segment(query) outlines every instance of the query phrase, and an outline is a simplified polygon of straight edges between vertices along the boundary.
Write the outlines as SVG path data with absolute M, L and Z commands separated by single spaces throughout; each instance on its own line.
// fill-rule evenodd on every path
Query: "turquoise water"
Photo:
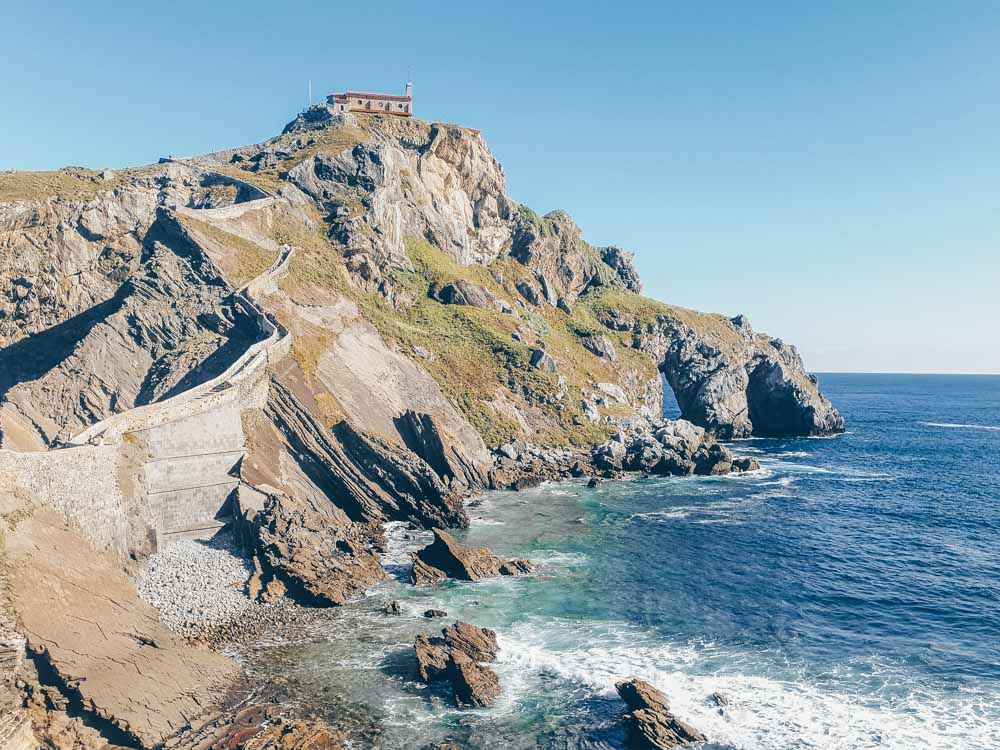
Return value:
M 321 616 L 304 642 L 265 646 L 252 660 L 263 675 L 290 677 L 295 698 L 328 708 L 332 720 L 350 718 L 373 727 L 368 742 L 383 747 L 415 748 L 448 736 L 476 748 L 621 747 L 620 704 L 613 691 L 614 680 L 640 675 L 665 691 L 678 715 L 704 731 L 714 748 L 999 748 L 1000 744 L 1000 477 L 1000 377 L 826 375 L 820 384 L 848 420 L 848 434 L 832 439 L 754 440 L 735 443 L 733 450 L 759 458 L 763 469 L 750 475 L 718 478 L 655 478 L 609 483 L 592 490 L 579 483 L 554 484 L 518 493 L 492 493 L 469 511 L 474 521 L 463 541 L 535 560 L 542 568 L 532 577 L 415 588 L 393 581 L 355 605 Z M 461 713 L 448 705 L 447 696 L 413 681 L 412 636 L 441 626 L 420 616 L 428 607 L 498 630 L 502 651 L 497 667 L 505 692 L 497 708 Z M 398 526 L 387 565 L 402 576 L 406 549 L 421 546 L 425 538 L 404 539 Z M 384 597 L 400 599 L 405 616 L 393 619 L 377 611 Z M 721 713 L 704 700 L 716 690 L 731 702 Z

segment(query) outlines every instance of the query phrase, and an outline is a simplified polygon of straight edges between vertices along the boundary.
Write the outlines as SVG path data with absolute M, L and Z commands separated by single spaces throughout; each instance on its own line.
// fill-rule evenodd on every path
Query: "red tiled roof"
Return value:
M 385 94 L 348 91 L 343 96 L 354 98 L 363 98 L 394 101 L 407 102 L 411 100 L 411 97 Z

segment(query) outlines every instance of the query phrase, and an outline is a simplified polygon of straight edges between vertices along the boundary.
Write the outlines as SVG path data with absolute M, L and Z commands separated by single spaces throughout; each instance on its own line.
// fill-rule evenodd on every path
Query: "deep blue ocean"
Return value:
M 707 734 L 710 748 L 1000 748 L 1000 376 L 820 375 L 821 387 L 846 418 L 848 433 L 834 438 L 739 441 L 731 449 L 757 458 L 764 468 L 748 475 L 712 478 L 653 478 L 607 483 L 593 490 L 580 483 L 551 484 L 524 492 L 491 493 L 469 511 L 474 521 L 462 540 L 538 561 L 542 569 L 536 576 L 414 589 L 394 581 L 372 592 L 366 600 L 321 617 L 310 637 L 296 643 L 265 644 L 251 660 L 262 675 L 290 677 L 301 700 L 326 707 L 334 721 L 349 715 L 381 727 L 371 742 L 385 748 L 414 748 L 448 737 L 474 748 L 622 747 L 621 705 L 612 688 L 615 680 L 640 675 L 664 690 L 678 715 Z M 463 713 L 449 707 L 445 695 L 413 681 L 412 637 L 441 626 L 420 616 L 429 606 L 498 631 L 502 650 L 498 667 L 505 694 L 496 708 Z M 399 564 L 424 538 L 405 540 L 397 527 L 388 564 Z M 405 616 L 393 619 L 378 612 L 384 598 L 400 599 Z M 717 690 L 730 700 L 722 711 L 704 699 Z

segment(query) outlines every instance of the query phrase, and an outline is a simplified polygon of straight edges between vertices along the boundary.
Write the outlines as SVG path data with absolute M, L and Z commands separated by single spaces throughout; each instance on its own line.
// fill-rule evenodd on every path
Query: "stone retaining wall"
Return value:
M 121 486 L 121 479 L 124 469 L 122 451 L 111 445 L 90 445 L 44 452 L 24 453 L 0 449 L 0 490 L 21 491 L 30 502 L 52 506 L 64 513 L 96 547 L 121 552 L 127 548 L 128 521 Z

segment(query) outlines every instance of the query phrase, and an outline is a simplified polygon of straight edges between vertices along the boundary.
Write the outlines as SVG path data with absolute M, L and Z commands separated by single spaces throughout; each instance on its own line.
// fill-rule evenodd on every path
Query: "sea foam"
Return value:
M 787 675 L 766 674 L 757 655 L 730 651 L 710 643 L 656 643 L 644 633 L 622 622 L 592 626 L 570 621 L 526 622 L 498 635 L 501 648 L 498 670 L 508 695 L 503 709 L 515 711 L 518 700 L 535 690 L 539 676 L 544 675 L 587 687 L 595 693 L 613 696 L 615 681 L 639 676 L 664 691 L 678 717 L 702 730 L 714 745 L 749 750 L 786 750 L 797 748 L 908 750 L 919 747 L 935 750 L 968 750 L 1000 747 L 1000 700 L 997 695 L 971 692 L 946 694 L 914 689 L 899 692 L 897 684 L 877 706 L 871 696 L 850 691 L 845 684 L 820 684 L 790 670 Z M 714 691 L 728 698 L 730 704 L 721 712 L 705 700 Z M 878 672 L 877 662 L 868 668 Z

